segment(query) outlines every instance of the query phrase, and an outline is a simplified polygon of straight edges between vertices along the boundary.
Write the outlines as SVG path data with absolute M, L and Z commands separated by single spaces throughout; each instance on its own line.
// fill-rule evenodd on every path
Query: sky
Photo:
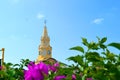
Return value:
M 119 38 L 120 32 L 120 1 L 118 0 L 0 0 L 0 49 L 5 47 L 5 62 L 19 63 L 21 58 L 22 59 L 29 59 L 32 61 L 36 60 L 38 55 L 38 47 L 40 43 L 40 39 L 43 31 L 44 25 L 44 21 L 46 20 L 47 21 L 46 26 L 47 26 L 48 34 L 50 38 L 50 44 L 52 47 L 52 57 L 60 61 L 65 63 L 69 63 L 66 59 L 71 56 L 74 56 L 80 53 L 77 53 L 79 52 L 68 50 L 72 47 L 80 45 L 81 47 L 81 37 L 84 37 L 88 39 L 88 41 L 97 41 L 96 36 L 99 36 L 100 38 L 104 37 L 108 38 L 107 42 L 120 42 L 120 36 Z M 119 53 L 119 50 L 115 50 L 116 53 Z

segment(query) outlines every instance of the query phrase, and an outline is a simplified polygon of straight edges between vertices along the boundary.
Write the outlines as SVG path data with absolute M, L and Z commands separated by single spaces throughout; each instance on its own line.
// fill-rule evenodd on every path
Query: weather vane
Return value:
M 44 20 L 44 24 L 46 24 L 46 22 L 48 21 Z

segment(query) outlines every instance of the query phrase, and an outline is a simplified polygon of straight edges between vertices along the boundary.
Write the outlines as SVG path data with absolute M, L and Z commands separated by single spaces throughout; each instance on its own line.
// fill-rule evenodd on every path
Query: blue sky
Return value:
M 65 59 L 71 56 L 79 54 L 75 51 L 71 51 L 68 49 L 74 46 L 81 45 L 81 37 L 86 37 L 90 41 L 97 41 L 96 36 L 102 37 L 106 37 L 108 38 L 108 42 L 120 42 L 120 37 L 119 39 L 120 31 L 120 1 L 118 0 L 0 0 L 0 48 L 5 48 L 5 61 L 8 62 L 19 63 L 20 59 L 25 59 L 27 58 L 31 60 L 36 60 L 36 59 L 38 55 L 38 47 L 40 43 L 40 38 L 42 34 L 44 24 L 44 20 L 47 20 L 47 24 L 48 33 L 51 39 L 50 43 L 52 47 L 52 53 L 53 57 L 60 61 L 67 63 L 69 63 Z

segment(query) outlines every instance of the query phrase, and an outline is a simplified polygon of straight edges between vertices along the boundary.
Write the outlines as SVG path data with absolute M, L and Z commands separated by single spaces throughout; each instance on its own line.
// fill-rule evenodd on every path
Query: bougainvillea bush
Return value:
M 69 49 L 71 50 L 75 50 L 80 52 L 78 55 L 67 58 L 67 60 L 72 61 L 75 63 L 70 65 L 69 65 L 61 63 L 62 62 L 57 62 L 53 64 L 46 63 L 44 62 L 40 62 L 37 64 L 34 63 L 36 62 L 31 61 L 28 59 L 22 59 L 20 64 L 5 63 L 4 66 L 0 66 L 0 80 L 120 80 L 120 54 L 118 53 L 112 53 L 114 52 L 109 49 L 110 46 L 115 47 L 119 52 L 120 48 L 120 43 L 111 43 L 106 45 L 105 43 L 107 40 L 107 38 L 105 37 L 101 39 L 97 37 L 98 41 L 96 42 L 88 42 L 86 38 L 82 38 L 82 41 L 83 47 L 81 46 L 76 46 Z

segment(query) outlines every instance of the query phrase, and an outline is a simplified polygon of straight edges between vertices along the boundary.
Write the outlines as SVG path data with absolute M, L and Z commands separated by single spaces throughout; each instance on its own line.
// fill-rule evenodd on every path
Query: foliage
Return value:
M 86 49 L 80 46 L 78 46 L 70 48 L 70 50 L 74 50 L 78 51 L 83 54 L 81 55 L 73 56 L 68 58 L 68 60 L 70 60 L 76 63 L 77 67 L 77 69 L 79 73 L 74 73 L 77 75 L 81 73 L 82 73 L 82 79 L 84 77 L 88 78 L 92 78 L 92 80 L 119 80 L 120 72 L 120 55 L 118 55 L 110 51 L 108 48 L 110 46 L 114 47 L 120 50 L 120 43 L 111 43 L 107 45 L 105 45 L 105 43 L 107 40 L 107 38 L 105 37 L 101 39 L 98 37 L 97 36 L 98 42 L 88 42 L 86 38 L 82 38 L 82 43 L 86 48 Z M 79 76 L 75 78 L 77 79 L 75 80 L 79 80 L 79 79 L 81 76 Z
M 0 80 L 24 80 L 24 79 L 23 75 L 24 77 L 23 70 L 24 72 L 24 67 L 28 65 L 27 64 L 31 61 L 28 59 L 21 59 L 20 63 L 21 62 L 20 64 L 4 63 L 4 66 L 2 66 L 2 70 L 0 70 Z
M 109 49 L 110 45 L 112 47 L 118 48 L 116 49 L 120 50 L 120 43 L 112 43 L 105 45 L 105 43 L 107 40 L 107 38 L 105 37 L 101 39 L 98 37 L 97 36 L 98 41 L 96 42 L 88 42 L 86 38 L 82 38 L 82 43 L 85 47 L 80 46 L 76 46 L 69 49 L 72 50 L 78 51 L 81 53 L 78 55 L 69 57 L 67 60 L 72 61 L 75 63 L 71 65 L 69 65 L 59 62 L 57 62 L 52 64 L 46 61 L 47 62 L 41 62 L 37 64 L 34 63 L 36 62 L 32 62 L 28 59 L 22 59 L 20 62 L 20 64 L 4 63 L 4 66 L 0 66 L 0 80 L 119 80 L 120 72 L 120 53 L 118 56 L 117 54 L 110 51 Z M 28 68 L 27 69 L 27 70 L 24 69 Z

